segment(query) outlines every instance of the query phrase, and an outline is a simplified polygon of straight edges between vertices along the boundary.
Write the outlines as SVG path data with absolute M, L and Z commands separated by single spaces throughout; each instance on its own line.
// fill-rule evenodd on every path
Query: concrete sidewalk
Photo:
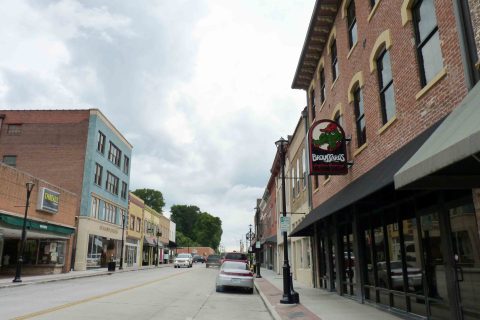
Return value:
M 279 304 L 283 291 L 283 280 L 282 275 L 278 275 L 271 270 L 261 269 L 261 279 L 255 279 L 255 286 L 267 307 L 275 320 L 297 319 L 310 320 L 336 320 L 345 319 L 368 320 L 395 320 L 402 319 L 384 311 L 379 310 L 372 306 L 362 304 L 347 298 L 342 297 L 335 293 L 328 292 L 321 289 L 310 288 L 294 280 L 294 289 L 299 293 L 300 299 L 300 304 L 286 305 Z
M 3 275 L 0 279 L 0 289 L 4 288 L 49 282 L 82 278 L 89 277 L 108 275 L 115 273 L 127 272 L 134 271 L 154 269 L 156 268 L 173 267 L 173 264 L 160 264 L 158 267 L 154 266 L 149 266 L 135 267 L 125 268 L 122 270 L 116 269 L 116 271 L 108 271 L 107 268 L 102 268 L 94 269 L 83 271 L 71 271 L 67 273 L 55 274 L 48 275 L 28 276 L 22 276 L 22 282 L 18 283 L 12 283 L 14 276 L 4 277 Z

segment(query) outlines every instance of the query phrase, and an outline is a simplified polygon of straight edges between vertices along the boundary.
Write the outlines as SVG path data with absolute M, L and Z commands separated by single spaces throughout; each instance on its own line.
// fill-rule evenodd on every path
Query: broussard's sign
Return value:
M 40 191 L 38 196 L 37 209 L 43 211 L 45 211 L 51 213 L 58 213 L 59 201 L 59 197 L 60 193 L 51 190 L 43 187 L 44 188 L 40 188 Z
M 345 134 L 343 128 L 335 121 L 324 119 L 316 122 L 312 125 L 309 131 L 309 138 L 310 152 L 309 156 L 310 160 L 310 175 L 344 175 L 348 173 L 348 167 L 346 151 L 345 147 L 346 143 Z

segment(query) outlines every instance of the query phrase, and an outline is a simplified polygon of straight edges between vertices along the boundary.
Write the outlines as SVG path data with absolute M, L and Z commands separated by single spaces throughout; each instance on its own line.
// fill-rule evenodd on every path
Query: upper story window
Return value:
M 127 185 L 128 184 L 122 181 L 121 197 L 122 199 L 126 199 L 128 190 Z
M 119 148 L 115 146 L 116 145 L 111 142 L 110 141 L 110 145 L 108 159 L 113 163 L 118 166 L 120 166 L 121 156 L 121 152 Z
M 141 225 L 141 218 L 136 218 L 137 220 L 136 228 L 136 232 L 140 232 L 141 230 L 140 231 Z
M 310 93 L 310 102 L 311 106 L 312 122 L 314 118 L 315 120 L 316 114 L 316 103 L 315 94 L 315 90 L 312 89 Z
M 291 179 L 288 179 L 291 181 L 292 191 L 292 198 L 295 197 L 295 172 L 293 167 L 291 170 Z
M 109 203 L 105 203 L 104 210 L 104 220 L 111 223 L 115 223 L 116 215 L 116 207 L 113 205 Z
M 16 163 L 17 157 L 16 155 L 6 155 L 4 156 L 3 157 L 3 163 L 10 166 L 15 167 L 16 167 Z
M 129 157 L 125 155 L 124 155 L 123 172 L 128 175 L 129 173 Z
M 97 163 L 96 162 L 96 167 L 95 171 L 94 180 L 95 184 L 101 186 L 102 180 L 103 167 Z
M 337 111 L 334 116 L 334 121 L 338 123 L 339 124 L 343 127 L 343 117 L 340 111 Z
M 296 173 L 296 185 L 297 195 L 299 195 L 300 191 L 300 159 L 297 159 Z
M 395 114 L 395 107 L 394 92 L 393 81 L 389 51 L 384 49 L 382 53 L 378 56 L 377 61 L 377 65 L 379 84 L 380 95 L 382 116 L 382 123 L 384 124 L 388 122 Z
M 334 39 L 331 44 L 330 48 L 331 56 L 331 60 L 332 78 L 333 82 L 337 79 L 338 75 L 338 67 L 337 52 L 336 39 Z
M 356 44 L 357 40 L 357 25 L 356 21 L 355 4 L 354 0 L 351 0 L 348 5 L 347 10 L 347 21 L 348 25 L 349 43 L 349 48 L 351 48 Z
M 130 230 L 135 230 L 135 226 L 136 218 L 134 216 L 130 216 L 130 220 L 129 227 Z
M 98 131 L 97 140 L 97 151 L 101 152 L 100 153 L 104 154 L 105 148 L 105 144 L 106 136 L 100 131 Z
M 303 149 L 302 156 L 303 175 L 303 187 L 305 188 L 307 184 L 307 171 L 306 158 L 307 154 L 306 153 L 306 149 Z
M 112 193 L 113 194 L 118 195 L 119 179 L 119 178 L 114 175 L 108 171 L 107 170 L 106 189 L 106 190 Z
M 7 134 L 10 135 L 20 135 L 22 131 L 22 125 L 20 124 L 8 124 L 7 129 Z
M 441 52 L 439 35 L 435 10 L 434 1 L 432 0 L 419 0 L 414 5 L 412 9 L 416 39 L 417 53 L 419 61 L 421 83 L 422 87 L 426 86 L 443 68 L 443 60 Z
M 353 93 L 354 110 L 356 126 L 357 140 L 357 147 L 362 146 L 366 141 L 366 126 L 364 110 L 364 103 L 362 94 L 360 86 L 357 86 Z
M 92 203 L 91 212 L 91 216 L 95 218 L 98 218 L 99 208 L 100 203 L 100 199 L 93 197 L 92 198 Z
M 325 87 L 326 89 L 325 82 L 325 74 L 323 66 L 320 70 L 320 100 L 322 105 L 325 100 L 326 96 L 326 92 Z

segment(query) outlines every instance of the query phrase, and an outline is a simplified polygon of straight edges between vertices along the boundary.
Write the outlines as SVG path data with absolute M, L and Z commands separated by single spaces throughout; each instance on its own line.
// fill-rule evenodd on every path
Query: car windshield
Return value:
M 180 254 L 176 257 L 181 258 L 191 258 L 191 255 L 189 254 Z
M 225 262 L 224 262 L 222 266 L 223 269 L 238 269 L 247 270 L 248 268 L 247 264 L 242 262 L 238 262 L 229 261 Z
M 226 253 L 225 259 L 230 260 L 247 260 L 247 258 L 245 254 L 239 253 L 228 253 L 227 255 Z

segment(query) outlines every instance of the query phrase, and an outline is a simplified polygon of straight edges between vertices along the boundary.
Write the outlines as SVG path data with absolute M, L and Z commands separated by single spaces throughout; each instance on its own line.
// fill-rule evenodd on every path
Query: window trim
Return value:
M 109 145 L 109 149 L 108 160 L 118 167 L 120 167 L 121 163 L 122 151 L 111 141 L 109 141 L 110 147 Z M 118 157 L 112 152 L 112 148 L 114 151 L 118 151 Z M 118 160 L 118 164 L 116 161 L 113 160 Z
M 107 174 L 106 183 L 105 187 L 108 192 L 115 195 L 118 195 L 119 182 L 119 178 L 107 170 Z M 111 178 L 112 176 L 114 184 L 110 183 L 109 178 L 110 176 Z M 109 187 L 111 185 L 113 190 L 110 190 Z
M 97 163 L 94 164 L 96 164 L 95 168 L 94 179 L 94 184 L 98 185 L 96 186 L 100 186 L 102 185 L 103 171 L 103 166 Z M 97 176 L 98 168 L 100 168 L 100 173 L 98 178 L 97 180 Z
M 356 44 L 358 41 L 358 29 L 356 15 L 355 1 L 354 0 L 350 0 L 346 7 L 347 15 L 347 25 L 348 35 L 349 45 L 349 49 L 353 49 Z M 352 31 L 355 26 L 357 26 L 357 38 L 355 42 L 353 42 L 353 35 Z M 352 6 L 353 4 L 353 12 L 354 14 L 353 19 L 350 15 L 350 6 Z M 349 21 L 352 18 L 351 22 Z
M 97 142 L 97 151 L 104 155 L 105 151 L 105 147 L 106 137 L 104 133 L 99 130 L 98 129 Z
M 365 106 L 363 106 L 363 113 L 359 115 L 360 111 L 360 107 L 359 105 L 360 99 L 357 99 L 357 95 L 358 96 L 362 95 L 362 90 L 361 86 L 357 85 L 353 91 L 353 95 L 354 97 L 353 102 L 354 106 L 355 126 L 356 137 L 357 143 L 357 148 L 359 148 L 366 144 L 367 140 L 366 133 L 366 123 L 365 110 Z M 365 132 L 365 136 L 363 139 L 363 134 L 360 134 L 362 130 L 358 130 L 361 129 L 359 125 L 363 119 L 365 122 L 365 127 L 364 125 Z M 364 100 L 362 96 L 362 100 Z
M 339 68 L 338 63 L 338 52 L 336 43 L 336 39 L 334 38 L 332 41 L 331 45 L 330 43 L 331 61 L 331 65 L 332 81 L 334 84 L 337 79 L 338 79 L 339 75 L 339 70 L 337 71 Z
M 393 84 L 393 71 L 391 67 L 391 58 L 390 61 L 391 79 L 386 85 L 383 80 L 383 74 L 379 67 L 381 63 L 383 67 L 383 59 L 387 53 L 388 55 L 390 51 L 383 49 L 377 58 L 377 71 L 379 90 L 382 121 L 382 126 L 389 122 L 392 119 L 387 119 L 387 114 L 385 96 L 386 91 L 392 87 L 394 104 L 395 106 L 395 94 Z M 396 111 L 396 105 L 394 110 Z M 396 112 L 395 113 L 392 118 L 395 116 Z

